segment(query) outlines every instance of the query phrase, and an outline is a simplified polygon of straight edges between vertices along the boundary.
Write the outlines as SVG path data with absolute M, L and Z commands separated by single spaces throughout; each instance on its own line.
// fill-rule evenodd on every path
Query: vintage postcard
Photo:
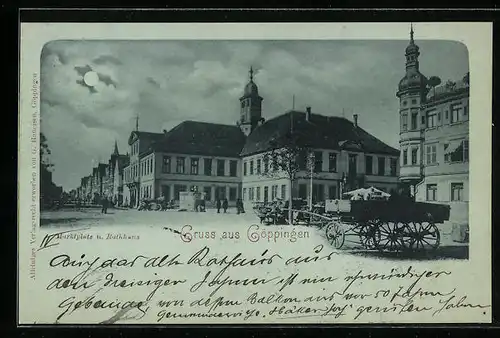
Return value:
M 20 44 L 18 324 L 222 324 L 491 323 L 491 178 L 492 24 L 471 22 L 403 23 L 199 24 L 22 23 Z

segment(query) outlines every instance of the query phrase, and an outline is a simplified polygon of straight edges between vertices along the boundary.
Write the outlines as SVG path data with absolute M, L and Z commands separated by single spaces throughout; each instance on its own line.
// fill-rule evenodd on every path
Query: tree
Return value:
M 51 153 L 50 149 L 48 146 L 47 140 L 44 134 L 40 132 L 40 150 L 39 148 L 40 156 L 40 169 L 43 170 L 50 171 L 50 169 L 54 166 L 49 162 L 49 157 Z
M 429 86 L 433 88 L 441 84 L 441 79 L 437 76 L 431 76 L 428 80 L 428 82 Z
M 306 155 L 311 152 L 309 147 L 300 133 L 290 131 L 282 137 L 274 138 L 269 142 L 269 146 L 270 150 L 263 155 L 263 162 L 269 164 L 264 166 L 268 168 L 268 170 L 263 170 L 262 175 L 274 178 L 287 178 L 289 182 L 290 188 L 288 203 L 288 220 L 290 225 L 293 225 L 292 204 L 292 188 L 298 177 L 298 173 L 306 169 Z

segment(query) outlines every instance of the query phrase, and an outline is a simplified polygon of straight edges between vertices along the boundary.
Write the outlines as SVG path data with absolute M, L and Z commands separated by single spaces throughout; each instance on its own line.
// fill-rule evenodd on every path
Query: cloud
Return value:
M 89 174 L 94 160 L 108 161 L 116 138 L 121 153 L 128 150 L 127 138 L 135 126 L 135 116 L 139 116 L 140 129 L 153 132 L 171 129 L 185 119 L 232 124 L 239 118 L 239 99 L 248 80 L 250 65 L 254 70 L 254 79 L 263 98 L 263 116 L 268 119 L 292 108 L 295 95 L 295 109 L 302 109 L 310 105 L 314 113 L 342 116 L 351 118 L 353 113 L 358 113 L 360 126 L 393 146 L 398 147 L 398 101 L 395 95 L 397 84 L 404 74 L 404 52 L 407 42 L 403 41 L 127 41 L 52 41 L 44 47 L 41 57 L 41 127 L 52 150 L 55 182 L 69 189 L 79 185 L 79 178 Z M 467 49 L 455 42 L 421 41 L 420 63 L 422 72 L 428 76 L 438 74 L 443 80 L 461 78 L 468 70 Z M 97 72 L 100 80 L 94 88 L 82 85 L 83 75 L 90 70 Z
M 96 58 L 93 59 L 92 62 L 97 65 L 102 65 L 110 63 L 111 64 L 117 65 L 121 65 L 122 63 L 119 59 L 111 55 L 101 55 Z
M 93 70 L 91 66 L 87 65 L 83 66 L 75 66 L 74 68 L 77 73 L 78 74 L 83 77 L 86 73 Z
M 117 86 L 117 82 L 112 79 L 111 76 L 97 72 L 99 80 L 105 84 L 107 86 L 113 86 L 115 89 Z

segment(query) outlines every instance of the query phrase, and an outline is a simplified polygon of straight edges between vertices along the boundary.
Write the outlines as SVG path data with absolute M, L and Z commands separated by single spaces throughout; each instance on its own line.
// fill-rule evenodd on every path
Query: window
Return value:
M 366 155 L 365 160 L 365 173 L 368 175 L 372 175 L 373 173 L 373 157 L 370 155 Z
M 348 170 L 351 175 L 356 175 L 357 171 L 357 155 L 355 154 L 349 154 L 349 163 Z
M 463 114 L 465 118 L 466 119 L 467 119 L 468 113 L 468 106 L 464 106 L 464 110 Z
M 237 190 L 236 187 L 230 187 L 229 192 L 229 200 L 231 201 L 235 201 L 236 199 L 237 194 Z
M 411 163 L 412 165 L 416 165 L 417 164 L 418 148 L 413 148 L 411 151 Z
M 256 190 L 256 200 L 259 201 L 260 201 L 260 187 L 257 187 Z
M 407 131 L 408 127 L 408 118 L 406 113 L 404 113 L 403 115 L 402 113 L 401 120 L 401 131 Z
M 332 172 L 337 172 L 337 153 L 330 153 L 329 156 L 329 171 Z
M 256 166 L 256 173 L 257 175 L 261 174 L 261 159 L 257 159 Z
M 222 200 L 226 198 L 226 187 L 224 186 L 218 186 L 220 187 L 216 187 L 216 198 Z
M 314 152 L 314 171 L 317 172 L 321 172 L 322 170 L 323 163 L 322 152 L 320 151 L 316 151 L 318 152 Z
M 393 158 L 391 158 L 390 161 L 390 175 L 393 176 L 397 176 L 397 159 Z
M 269 198 L 268 186 L 265 186 L 264 189 L 264 202 L 267 203 Z
M 211 176 L 212 172 L 212 159 L 204 159 L 204 175 L 209 176 Z
M 242 199 L 245 200 L 247 199 L 247 188 L 243 188 L 242 191 Z
M 332 185 L 330 187 L 329 185 L 328 194 L 328 198 L 331 199 L 336 199 L 337 195 L 336 197 L 336 186 Z
M 426 117 L 423 115 L 422 114 L 421 121 L 422 126 L 424 126 L 426 123 Z
M 426 163 L 429 164 L 435 164 L 437 161 L 437 149 L 436 145 L 427 145 L 426 148 Z
M 212 187 L 204 187 L 205 200 L 210 201 L 211 199 L 212 191 Z
M 264 173 L 267 173 L 269 169 L 269 157 L 265 156 L 264 157 L 264 158 L 262 162 L 264 162 Z
M 431 112 L 427 112 L 427 128 L 431 128 L 436 127 L 437 123 L 436 122 L 436 111 L 429 111 Z
M 404 149 L 403 152 L 403 165 L 407 165 L 408 153 L 407 149 Z
M 461 105 L 456 104 L 451 106 L 451 123 L 455 123 L 460 121 L 460 116 L 463 109 Z
M 436 201 L 437 199 L 437 184 L 427 184 L 426 188 L 426 195 L 427 201 Z
M 178 157 L 177 159 L 176 172 L 182 174 L 186 173 L 185 172 L 185 158 L 183 157 Z
M 406 106 L 407 105 L 407 101 L 405 100 L 403 100 L 402 103 L 403 106 Z
M 444 158 L 445 162 L 465 162 L 469 161 L 469 144 L 468 140 L 457 141 L 457 140 L 448 144 L 444 144 L 444 154 L 445 152 Z
M 168 185 L 162 185 L 161 190 L 162 188 L 162 196 L 163 196 L 165 200 L 170 200 L 170 186 Z
M 451 201 L 463 201 L 463 192 L 464 186 L 463 188 L 463 183 L 451 183 Z
M 199 159 L 197 158 L 191 158 L 191 174 L 194 175 L 198 175 Z
M 247 174 L 247 162 L 244 162 L 243 165 L 243 175 L 246 176 Z
M 307 155 L 306 151 L 300 151 L 298 155 L 297 162 L 298 168 L 301 170 L 306 170 L 307 168 Z
M 416 104 L 417 102 L 417 100 L 416 99 L 412 99 L 411 103 L 412 101 L 412 104 Z
M 253 188 L 249 188 L 249 200 L 253 201 L 254 199 L 254 188 L 252 187 Z
M 281 198 L 284 199 L 286 198 L 286 185 L 281 185 Z
M 253 170 L 254 172 L 253 167 L 253 161 L 250 161 L 250 165 L 249 172 L 250 170 L 250 175 L 253 175 Z
M 299 184 L 299 198 L 305 199 L 306 197 L 307 199 L 307 185 L 305 184 Z
M 225 160 L 217 160 L 217 176 L 224 176 L 225 172 Z
M 412 112 L 411 117 L 411 130 L 415 130 L 417 129 L 418 117 L 418 112 Z
M 231 160 L 230 163 L 230 176 L 232 177 L 236 177 L 237 175 L 237 161 L 235 160 Z
M 273 185 L 272 187 L 271 196 L 271 200 L 273 200 L 277 198 L 278 190 L 278 185 Z
M 385 175 L 385 157 L 378 157 L 378 175 L 383 176 Z

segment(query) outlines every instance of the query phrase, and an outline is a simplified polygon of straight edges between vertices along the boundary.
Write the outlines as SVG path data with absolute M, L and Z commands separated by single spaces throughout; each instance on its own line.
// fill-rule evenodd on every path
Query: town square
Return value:
M 316 53 L 337 51 L 339 65 L 319 57 L 315 65 L 312 54 L 287 42 L 233 42 L 202 43 L 196 44 L 167 42 L 141 46 L 144 54 L 151 50 L 166 52 L 147 55 L 160 67 L 156 71 L 130 54 L 135 43 L 112 42 L 108 43 L 55 41 L 46 45 L 42 53 L 41 118 L 41 227 L 52 228 L 83 225 L 125 227 L 162 227 L 176 229 L 185 224 L 203 228 L 203 224 L 217 225 L 224 231 L 245 233 L 252 224 L 268 229 L 285 226 L 285 232 L 306 231 L 337 248 L 349 248 L 349 232 L 359 239 L 361 249 L 381 249 L 391 251 L 432 249 L 453 248 L 460 258 L 467 258 L 469 166 L 469 78 L 466 47 L 450 41 L 419 41 L 411 24 L 407 41 L 309 42 Z M 143 66 L 142 84 L 122 69 L 126 63 Z M 450 52 L 455 62 L 441 65 L 433 61 Z M 75 102 L 66 102 L 66 94 L 75 96 Z M 311 62 L 305 69 L 295 67 L 302 63 Z M 71 134 L 80 135 L 82 139 L 71 139 Z M 69 82 L 61 88 L 61 77 Z M 66 113 L 74 110 L 74 121 Z M 76 127 L 73 132 L 63 121 Z M 184 52 L 187 60 L 177 57 Z M 351 61 L 349 51 L 356 52 Z M 223 67 L 223 59 L 231 66 Z M 373 54 L 358 54 L 370 50 Z

